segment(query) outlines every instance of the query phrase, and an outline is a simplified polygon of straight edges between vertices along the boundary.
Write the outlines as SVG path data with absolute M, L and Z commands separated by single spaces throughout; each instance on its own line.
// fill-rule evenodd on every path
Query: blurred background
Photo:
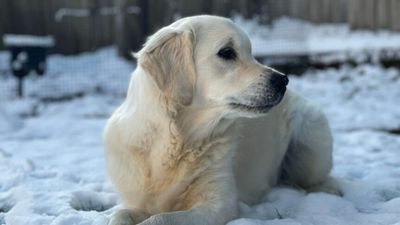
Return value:
M 400 0 L 235 0 L 206 0 L 202 1 L 168 0 L 0 0 L 0 36 L 4 37 L 0 44 L 0 51 L 3 51 L 0 66 L 0 78 L 8 77 L 12 73 L 17 77 L 25 77 L 32 71 L 41 75 L 47 73 L 60 73 L 60 71 L 46 70 L 47 64 L 42 62 L 47 54 L 72 56 L 77 54 L 81 57 L 89 52 L 101 51 L 96 54 L 87 62 L 83 59 L 69 64 L 67 68 L 84 71 L 93 66 L 97 59 L 99 64 L 107 63 L 107 69 L 118 71 L 120 66 L 114 65 L 109 61 L 103 62 L 107 55 L 117 51 L 117 55 L 132 62 L 131 53 L 140 49 L 146 37 L 158 29 L 182 17 L 201 14 L 212 14 L 233 18 L 251 37 L 253 44 L 253 53 L 261 61 L 277 68 L 286 73 L 300 74 L 310 67 L 316 68 L 337 67 L 344 63 L 352 64 L 369 61 L 378 62 L 388 66 L 398 66 L 400 45 L 396 35 L 389 33 L 400 31 Z M 15 84 L 17 95 L 22 95 L 26 87 L 22 84 Z M 84 82 L 84 76 L 72 76 L 69 82 Z M 12 86 L 3 88 L 0 94 L 7 95 L 13 90 Z M 73 84 L 56 87 L 60 89 L 74 89 Z M 18 56 L 23 49 L 29 53 L 29 63 L 24 54 Z M 12 68 L 13 62 L 19 69 Z M 120 79 L 115 75 L 114 80 Z M 381 30 L 385 32 L 373 33 Z M 5 55 L 8 50 L 10 55 Z

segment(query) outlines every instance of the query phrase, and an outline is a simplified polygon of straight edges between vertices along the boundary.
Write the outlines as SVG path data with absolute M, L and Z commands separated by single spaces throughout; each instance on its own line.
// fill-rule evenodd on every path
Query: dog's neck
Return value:
M 185 141 L 189 142 L 204 141 L 211 140 L 225 135 L 228 130 L 234 125 L 234 121 L 223 118 L 218 108 L 207 109 L 188 106 L 188 107 L 183 108 L 180 112 L 179 120 L 177 122 L 178 126 L 185 132 Z
M 153 141 L 164 140 L 171 141 L 180 146 L 175 148 L 182 148 L 184 152 L 199 146 L 204 146 L 205 143 L 213 143 L 220 139 L 235 136 L 230 132 L 235 132 L 233 120 L 224 119 L 220 113 L 218 108 L 207 109 L 188 106 L 183 106 L 170 101 L 166 100 L 162 93 L 158 91 L 156 84 L 152 81 L 150 77 L 140 72 L 133 75 L 126 101 L 133 111 L 136 123 L 139 123 L 145 126 L 140 128 L 145 134 L 147 129 L 158 129 L 157 135 L 160 137 L 153 137 Z M 167 145 L 171 143 L 163 143 L 163 145 Z

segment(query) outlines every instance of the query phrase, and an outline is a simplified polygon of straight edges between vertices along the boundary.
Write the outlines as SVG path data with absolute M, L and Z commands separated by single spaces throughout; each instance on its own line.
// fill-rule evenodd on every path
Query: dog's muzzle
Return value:
M 264 113 L 268 112 L 271 108 L 280 103 L 281 99 L 282 100 L 286 90 L 286 87 L 289 81 L 287 76 L 277 73 L 273 73 L 265 78 L 263 82 L 257 83 L 254 88 L 257 90 L 255 95 L 248 97 L 246 101 L 236 101 L 230 104 L 233 108 L 241 110 L 252 111 L 256 113 Z

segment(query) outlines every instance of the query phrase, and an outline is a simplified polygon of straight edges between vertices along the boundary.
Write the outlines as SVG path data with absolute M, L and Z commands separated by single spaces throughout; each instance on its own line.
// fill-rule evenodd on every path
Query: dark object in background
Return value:
M 47 53 L 50 48 L 54 46 L 54 39 L 50 36 L 44 36 L 18 35 L 9 34 L 3 36 L 3 40 L 4 44 L 9 50 L 11 54 L 10 65 L 11 70 L 13 74 L 18 80 L 18 86 L 17 90 L 19 98 L 23 96 L 23 80 L 31 71 L 35 71 L 37 75 L 41 76 L 45 73 L 46 65 L 46 61 Z
M 26 47 L 14 47 L 10 48 L 11 54 L 11 69 L 14 76 L 19 77 L 25 77 L 32 69 L 40 76 L 44 74 L 45 70 L 45 65 L 47 50 L 41 47 L 34 47 L 28 46 Z

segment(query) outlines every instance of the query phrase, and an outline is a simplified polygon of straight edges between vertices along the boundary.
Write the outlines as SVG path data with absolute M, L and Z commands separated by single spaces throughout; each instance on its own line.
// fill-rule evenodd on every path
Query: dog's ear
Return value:
M 143 48 L 137 55 L 139 64 L 154 80 L 159 88 L 164 94 L 168 98 L 181 105 L 187 105 L 191 103 L 193 95 L 195 79 L 195 73 L 193 53 L 194 35 L 190 29 L 186 30 L 179 30 L 175 28 L 165 27 L 157 32 L 148 39 Z

